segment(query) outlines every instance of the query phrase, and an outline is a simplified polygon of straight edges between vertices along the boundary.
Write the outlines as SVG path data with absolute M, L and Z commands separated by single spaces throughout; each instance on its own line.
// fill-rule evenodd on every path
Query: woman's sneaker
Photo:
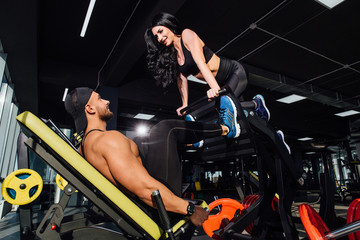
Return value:
M 256 114 L 261 118 L 268 122 L 270 119 L 270 113 L 268 109 L 265 104 L 265 100 L 263 96 L 259 94 L 253 97 L 253 101 L 255 102 L 257 106 L 255 110 Z
M 204 144 L 204 140 L 202 140 L 193 144 L 191 145 L 196 148 L 201 148 Z M 195 120 L 192 115 L 188 114 L 185 116 L 185 121 L 189 121 L 194 122 Z
M 280 130 L 276 131 L 277 134 L 287 149 L 289 153 L 290 154 L 291 154 L 291 150 L 287 143 L 286 143 L 284 139 L 284 135 L 282 131 Z
M 239 136 L 240 134 L 240 126 L 238 122 L 237 121 L 237 110 L 234 103 L 230 97 L 228 96 L 221 96 L 220 101 L 220 116 L 219 120 L 220 124 L 221 124 L 225 126 L 229 129 L 229 131 L 227 135 L 228 138 L 235 138 Z

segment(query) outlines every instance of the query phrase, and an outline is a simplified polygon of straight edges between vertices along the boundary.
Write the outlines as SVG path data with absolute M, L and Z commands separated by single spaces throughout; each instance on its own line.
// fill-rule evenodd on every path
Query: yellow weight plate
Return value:
M 55 180 L 58 187 L 62 190 L 64 190 L 65 186 L 66 187 L 68 183 L 68 181 L 63 178 L 60 174 L 57 174 L 56 176 L 56 180 Z M 76 189 L 75 192 L 78 192 Z
M 43 188 L 43 182 L 41 177 L 36 171 L 29 169 L 20 169 L 13 172 L 7 176 L 3 182 L 1 191 L 3 196 L 6 201 L 12 204 L 17 205 L 25 205 L 30 203 L 36 199 L 40 194 Z
M 58 187 L 62 190 L 64 190 L 65 187 L 68 183 L 61 175 L 57 174 L 56 177 L 56 183 Z

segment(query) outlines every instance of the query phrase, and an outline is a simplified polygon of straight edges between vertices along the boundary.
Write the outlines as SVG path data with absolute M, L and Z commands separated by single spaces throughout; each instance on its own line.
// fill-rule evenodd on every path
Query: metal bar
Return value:
M 360 230 L 360 220 L 357 220 L 357 221 L 347 224 L 344 226 L 335 230 L 331 231 L 325 235 L 325 238 L 328 239 L 337 239 L 341 237 L 345 236 L 351 233 L 353 233 Z
M 197 105 L 203 102 L 208 100 L 208 97 L 206 96 L 203 97 L 197 100 L 191 104 L 184 108 L 180 111 L 181 113 L 185 112 L 190 109 L 195 107 Z M 219 95 L 219 96 L 223 94 L 226 94 L 227 93 L 227 89 L 222 89 L 218 91 Z

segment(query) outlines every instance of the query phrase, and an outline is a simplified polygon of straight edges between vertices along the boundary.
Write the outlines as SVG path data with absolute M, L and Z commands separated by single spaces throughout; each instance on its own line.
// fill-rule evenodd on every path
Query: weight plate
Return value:
M 300 204 L 299 209 L 300 217 L 308 237 L 311 240 L 318 240 L 325 239 L 325 233 L 330 231 L 329 230 L 329 229 L 321 218 L 319 214 L 310 206 L 307 204 Z
M 40 194 L 43 188 L 43 182 L 41 177 L 36 171 L 29 169 L 20 169 L 13 172 L 6 177 L 2 185 L 2 194 L 5 200 L 11 204 L 18 205 L 25 205 L 30 203 L 34 201 Z
M 204 230 L 209 237 L 216 239 L 221 239 L 221 237 L 215 233 L 213 232 L 221 228 L 226 227 L 224 226 L 223 225 L 224 221 L 223 220 L 231 221 L 234 217 L 235 214 L 239 209 L 240 213 L 244 210 L 244 208 L 242 204 L 235 200 L 226 198 L 222 198 L 215 201 L 209 204 L 209 213 L 213 209 L 218 206 L 222 206 L 221 207 L 220 211 L 216 214 L 214 215 L 210 215 L 206 221 L 202 225 Z

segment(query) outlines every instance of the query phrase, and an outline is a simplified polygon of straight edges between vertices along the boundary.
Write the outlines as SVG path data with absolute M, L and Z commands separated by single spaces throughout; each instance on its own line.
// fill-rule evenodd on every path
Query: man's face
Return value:
M 110 111 L 109 106 L 110 102 L 108 100 L 102 99 L 100 95 L 98 93 L 94 92 L 92 92 L 92 94 L 90 98 L 88 103 L 94 106 L 101 120 L 106 121 L 110 120 L 113 116 L 113 112 Z

